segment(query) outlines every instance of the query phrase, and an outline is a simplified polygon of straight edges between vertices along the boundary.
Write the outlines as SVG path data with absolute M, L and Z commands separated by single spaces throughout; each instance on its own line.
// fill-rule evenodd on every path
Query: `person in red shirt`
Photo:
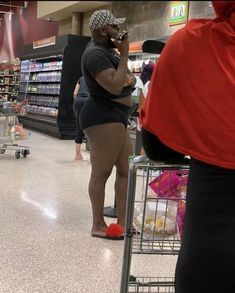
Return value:
M 146 100 L 141 112 L 142 133 L 143 145 L 147 155 L 154 160 L 183 161 L 185 155 L 190 156 L 190 168 L 188 184 L 184 235 L 175 273 L 175 293 L 186 293 L 235 292 L 235 284 L 233 280 L 235 273 L 235 111 L 235 1 L 212 1 L 217 17 L 214 19 L 194 19 L 189 21 L 185 27 L 179 30 L 170 38 L 163 51 L 152 76 L 150 87 Z

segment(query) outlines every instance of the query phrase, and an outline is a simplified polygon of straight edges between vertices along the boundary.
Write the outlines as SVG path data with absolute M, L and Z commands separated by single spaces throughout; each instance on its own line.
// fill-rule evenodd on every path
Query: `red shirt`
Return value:
M 217 18 L 212 20 L 192 20 L 182 29 L 177 31 L 170 39 L 164 49 L 152 77 L 149 91 L 141 113 L 142 127 L 153 133 L 166 145 L 177 151 L 213 165 L 231 169 L 235 169 L 235 30 L 228 19 Z

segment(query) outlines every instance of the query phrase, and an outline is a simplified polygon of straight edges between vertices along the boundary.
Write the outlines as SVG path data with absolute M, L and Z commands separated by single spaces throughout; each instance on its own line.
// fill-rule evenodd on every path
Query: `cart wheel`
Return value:
M 25 158 L 27 157 L 27 154 L 28 156 L 30 152 L 28 151 L 30 150 L 25 149 L 21 151 L 22 156 Z
M 15 158 L 18 159 L 20 158 L 20 151 L 16 151 L 15 154 Z
M 0 149 L 0 154 L 4 154 L 5 153 L 5 149 Z

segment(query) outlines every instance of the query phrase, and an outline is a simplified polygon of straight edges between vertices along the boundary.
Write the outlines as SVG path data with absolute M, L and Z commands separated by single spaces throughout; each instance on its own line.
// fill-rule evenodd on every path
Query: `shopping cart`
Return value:
M 180 164 L 172 164 L 152 162 L 142 155 L 134 158 L 130 163 L 129 169 L 127 205 L 124 249 L 121 280 L 120 293 L 127 293 L 134 292 L 143 293 L 147 292 L 156 293 L 174 293 L 174 278 L 170 276 L 168 277 L 140 277 L 131 275 L 131 263 L 132 255 L 136 254 L 149 255 L 177 255 L 180 249 L 183 226 L 181 208 L 185 208 L 186 194 L 186 183 L 185 179 L 187 178 L 189 166 L 187 160 Z M 136 231 L 133 230 L 133 225 Z M 177 178 L 177 185 L 175 180 Z
M 16 143 L 17 137 L 16 131 L 15 131 L 17 123 L 18 125 L 17 113 L 15 113 L 11 103 L 9 102 L 4 102 L 0 104 L 0 154 L 3 154 L 8 150 L 14 151 L 16 160 L 17 159 L 21 158 L 19 157 L 21 156 L 25 158 L 30 154 L 29 146 L 21 145 L 20 145 Z
M 139 117 L 139 115 L 137 111 L 140 104 L 134 103 L 130 110 L 130 115 L 129 115 L 127 128 L 129 131 L 130 136 L 133 148 L 133 152 L 135 156 L 137 156 L 141 154 L 142 143 L 141 140 L 141 133 L 140 131 L 141 127 Z

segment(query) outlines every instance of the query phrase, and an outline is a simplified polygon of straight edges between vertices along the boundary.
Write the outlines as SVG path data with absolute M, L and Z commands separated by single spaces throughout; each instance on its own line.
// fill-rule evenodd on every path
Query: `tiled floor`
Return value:
M 90 162 L 77 162 L 73 160 L 74 154 L 74 145 L 73 141 L 58 140 L 32 131 L 30 137 L 23 143 L 31 146 L 31 153 L 29 157 L 16 160 L 13 153 L 9 151 L 5 154 L 0 156 L 0 267 L 0 293 L 120 293 L 120 283 L 123 252 L 123 241 L 110 241 L 90 237 L 91 212 L 87 189 L 90 171 Z M 173 276 L 176 257 L 149 256 L 132 257 L 132 273 L 144 276 Z M 114 175 L 107 182 L 107 192 L 106 205 L 113 205 L 113 185 Z

